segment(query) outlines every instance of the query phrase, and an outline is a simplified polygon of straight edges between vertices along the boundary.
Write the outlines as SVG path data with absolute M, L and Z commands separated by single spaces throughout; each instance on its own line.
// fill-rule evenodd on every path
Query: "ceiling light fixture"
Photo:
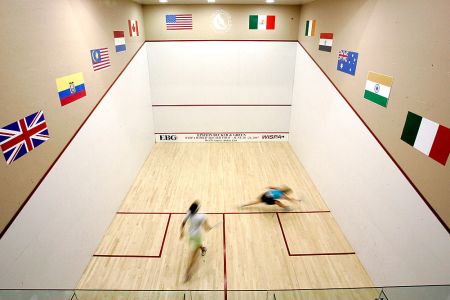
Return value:
M 209 0 L 206 2 L 211 3 L 215 3 L 215 0 Z
M 167 0 L 159 0 L 160 3 L 167 3 L 169 1 Z
M 266 0 L 266 3 L 274 3 L 274 0 Z

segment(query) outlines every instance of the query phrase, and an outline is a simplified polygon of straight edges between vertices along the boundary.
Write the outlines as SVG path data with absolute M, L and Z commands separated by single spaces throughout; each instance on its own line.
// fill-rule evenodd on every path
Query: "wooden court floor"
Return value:
M 159 143 L 155 145 L 79 282 L 77 289 L 110 290 L 168 290 L 179 291 L 198 290 L 195 299 L 265 299 L 266 292 L 259 298 L 256 292 L 244 296 L 235 290 L 279 290 L 370 287 L 374 285 L 311 180 L 288 144 L 281 143 Z M 194 275 L 188 283 L 183 283 L 190 248 L 187 239 L 179 239 L 181 221 L 189 206 L 195 199 L 201 202 L 200 212 L 207 214 L 208 222 L 216 227 L 204 235 L 208 254 L 199 259 Z M 302 200 L 291 205 L 293 211 L 287 212 L 276 206 L 259 205 L 240 209 L 241 204 L 255 200 L 267 186 L 287 185 L 294 190 L 293 197 Z M 280 295 L 276 299 L 304 299 L 293 295 Z M 363 297 L 346 295 L 341 299 L 363 299 Z M 161 295 L 153 299 L 167 299 Z M 319 296 L 310 299 L 323 299 Z

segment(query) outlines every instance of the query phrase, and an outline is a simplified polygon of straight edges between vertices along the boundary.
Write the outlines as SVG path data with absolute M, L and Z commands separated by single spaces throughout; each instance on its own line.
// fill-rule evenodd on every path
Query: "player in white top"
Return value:
M 184 235 L 184 227 L 187 221 L 190 220 L 190 225 L 188 230 L 189 236 L 189 240 L 193 250 L 189 261 L 188 266 L 186 273 L 185 281 L 189 280 L 192 274 L 192 269 L 197 259 L 199 251 L 201 251 L 201 255 L 204 256 L 207 250 L 202 243 L 202 235 L 201 228 L 202 226 L 207 231 L 211 230 L 212 227 L 208 224 L 205 214 L 198 214 L 199 204 L 196 200 L 190 207 L 188 212 L 181 225 L 180 240 Z

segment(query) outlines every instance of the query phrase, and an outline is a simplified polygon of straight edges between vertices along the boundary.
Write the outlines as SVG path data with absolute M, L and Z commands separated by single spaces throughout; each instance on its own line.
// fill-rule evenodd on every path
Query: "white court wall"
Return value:
M 73 289 L 91 258 L 106 229 L 113 218 L 153 145 L 153 126 L 146 47 L 142 47 L 100 103 L 51 170 L 0 241 L 0 288 L 6 288 Z
M 294 69 L 296 42 L 248 41 L 186 41 L 168 42 L 147 42 L 148 53 L 151 92 L 154 108 L 155 131 L 164 133 L 194 131 L 198 132 L 225 131 L 257 131 L 262 132 L 289 131 L 289 114 L 292 97 L 292 87 L 295 70 Z
M 298 45 L 297 52 L 289 141 L 297 155 L 308 172 L 374 282 L 377 286 L 387 285 L 449 284 L 450 276 L 450 240 L 447 232 L 407 180 L 339 93 L 303 49 Z
M 203 132 L 289 132 L 289 121 L 291 106 L 194 106 L 182 107 L 176 106 L 174 107 L 154 107 L 153 110 L 155 126 L 155 132 L 160 133 Z

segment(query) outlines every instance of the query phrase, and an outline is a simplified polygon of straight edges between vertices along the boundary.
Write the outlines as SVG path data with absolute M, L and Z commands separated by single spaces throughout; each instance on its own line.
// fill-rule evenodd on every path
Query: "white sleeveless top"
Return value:
M 190 212 L 188 212 L 185 218 L 185 220 L 189 219 L 190 220 L 190 224 L 188 232 L 190 236 L 194 236 L 200 234 L 201 232 L 201 227 L 203 223 L 206 219 L 206 215 L 197 213 L 192 215 Z

